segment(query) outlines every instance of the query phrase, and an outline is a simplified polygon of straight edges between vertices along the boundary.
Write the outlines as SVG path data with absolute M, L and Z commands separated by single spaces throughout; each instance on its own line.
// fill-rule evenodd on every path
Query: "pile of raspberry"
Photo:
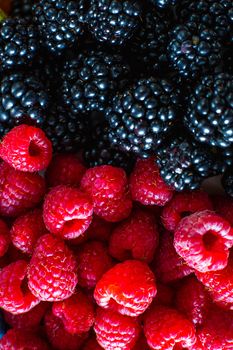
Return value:
M 130 175 L 120 168 L 107 165 L 86 169 L 80 156 L 76 154 L 52 154 L 52 143 L 39 128 L 22 124 L 12 129 L 2 140 L 0 146 L 0 313 L 0 350 L 102 350 L 183 350 L 233 350 L 233 200 L 227 197 L 211 196 L 203 191 L 176 193 L 162 179 L 154 158 L 138 159 Z

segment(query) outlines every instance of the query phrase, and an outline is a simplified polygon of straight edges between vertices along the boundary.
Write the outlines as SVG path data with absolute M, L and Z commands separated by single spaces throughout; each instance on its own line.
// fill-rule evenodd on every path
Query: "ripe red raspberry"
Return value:
M 214 208 L 217 213 L 218 214 L 225 219 L 233 226 L 233 214 L 232 216 L 233 208 L 233 198 L 224 196 L 215 196 L 213 199 Z
M 51 345 L 57 350 L 80 350 L 84 342 L 87 338 L 87 333 L 79 334 L 71 334 L 67 332 L 64 328 L 64 326 L 62 320 L 54 315 L 52 314 L 54 313 L 50 312 L 46 314 L 45 319 L 45 328 L 48 339 Z
M 96 339 L 96 337 L 90 337 L 92 338 L 88 339 L 88 341 L 87 341 L 82 349 L 83 350 L 103 350 L 103 349 L 98 343 Z
M 4 136 L 1 143 L 0 152 L 0 157 L 11 166 L 16 169 L 21 171 L 30 172 L 38 171 L 42 170 L 46 168 L 50 162 L 52 157 L 52 145 L 50 141 L 42 130 L 33 126 L 30 126 L 22 124 L 14 128 Z
M 117 311 L 124 315 L 132 316 L 132 317 L 140 315 L 148 308 L 156 294 L 156 288 L 154 276 L 146 263 L 135 260 L 129 260 L 116 265 L 105 273 L 97 284 L 94 293 L 94 297 L 98 305 L 104 308 Z
M 219 270 L 223 269 L 227 265 L 229 253 L 229 249 L 233 244 L 233 230 L 228 222 L 213 212 L 206 210 L 207 211 L 197 212 L 189 216 L 182 219 L 174 235 L 174 245 L 177 252 L 186 262 L 191 267 L 201 272 L 205 272 Z
M 0 307 L 9 312 L 16 314 L 24 313 L 36 306 L 39 302 L 38 298 L 33 295 L 29 290 L 26 281 L 26 276 L 28 265 L 26 261 L 21 260 L 14 262 L 0 270 Z
M 148 263 L 152 261 L 155 251 L 158 245 L 159 239 L 159 234 L 155 218 L 150 212 L 143 210 L 135 210 L 127 220 L 122 222 L 114 229 L 109 242 L 109 251 L 112 256 L 118 260 L 123 261 L 129 259 L 135 259 L 142 260 Z
M 102 242 L 94 241 L 89 242 L 85 243 L 78 248 L 76 256 L 77 256 L 78 274 L 79 285 L 83 287 L 91 288 L 95 288 L 96 284 L 105 272 L 109 270 L 113 266 L 113 262 L 111 257 L 109 256 L 107 248 Z
M 204 322 L 206 320 L 207 314 L 211 306 L 211 299 L 207 291 L 203 285 L 197 280 L 195 276 L 189 276 L 183 282 L 176 292 L 176 296 L 175 301 L 177 309 L 181 312 L 185 314 L 188 319 L 196 326 L 201 326 Z
M 105 242 L 107 242 L 109 239 L 113 229 L 114 225 L 113 223 L 109 222 L 106 221 L 95 215 L 94 214 L 91 224 L 86 232 L 86 236 L 87 235 L 89 239 L 94 240 L 99 240 Z
M 161 216 L 162 222 L 165 228 L 170 231 L 174 231 L 177 227 L 182 218 L 191 214 L 198 211 L 208 210 L 212 210 L 213 208 L 211 201 L 207 193 L 199 191 L 191 191 L 193 192 L 179 193 L 175 194 L 171 200 L 163 209 Z
M 188 347 L 193 345 L 196 340 L 195 333 L 195 329 L 191 322 L 187 319 L 180 313 L 176 310 L 165 306 L 156 305 L 151 308 L 147 312 L 144 317 L 144 333 L 146 337 L 148 343 L 151 349 L 160 350 L 171 350 L 178 344 L 184 347 Z
M 46 172 L 46 177 L 47 183 L 49 187 L 53 187 L 61 185 L 79 186 L 81 180 L 86 170 L 85 166 L 81 162 L 76 155 L 72 154 L 56 154 L 53 158 Z
M 82 188 L 90 195 L 93 201 L 94 205 L 94 213 L 107 221 L 114 222 L 120 221 L 128 217 L 132 208 L 132 201 L 129 192 L 127 177 L 125 172 L 123 169 L 115 167 L 108 165 L 104 165 L 88 169 L 84 175 L 82 179 L 81 184 Z
M 173 194 L 173 190 L 166 184 L 160 175 L 159 169 L 155 162 L 155 159 L 153 157 L 146 159 L 138 159 L 136 163 L 135 167 L 130 177 L 130 187 L 132 195 L 133 200 L 137 201 L 145 205 L 156 205 L 163 206 L 171 199 Z
M 0 165 L 0 215 L 5 216 L 17 216 L 29 209 L 35 207 L 42 199 L 45 193 L 45 182 L 43 177 L 38 174 L 24 173 L 16 170 L 12 168 L 3 161 Z
M 90 224 L 92 219 L 93 210 L 93 206 L 91 200 L 87 194 L 82 192 L 78 189 L 63 185 L 61 185 L 51 189 L 45 199 L 43 207 L 43 216 L 45 224 L 47 228 L 50 232 L 58 235 L 63 238 L 68 239 L 72 239 L 76 238 L 81 235 L 86 231 Z
M 17 329 L 11 329 L 7 331 L 7 332 L 0 341 L 0 350 L 49 350 L 49 348 L 45 341 L 40 338 L 36 335 L 28 331 L 24 331 Z
M 140 333 L 140 327 L 136 319 L 131 317 L 125 316 L 111 310 L 107 310 L 100 308 L 97 309 L 95 324 L 94 323 L 94 328 L 98 343 L 106 350 L 114 350 L 116 349 L 129 350 L 133 349 L 134 345 L 135 345 Z
M 9 312 L 4 311 L 4 318 L 7 324 L 14 328 L 26 330 L 37 330 L 42 319 L 45 314 L 45 313 L 48 308 L 48 303 L 44 302 L 40 302 L 39 304 L 29 311 L 25 313 L 21 314 L 15 315 Z
M 8 249 L 10 242 L 10 237 L 9 230 L 7 226 L 4 221 L 0 219 L 0 257 L 4 256 L 6 252 Z
M 160 236 L 160 241 L 159 248 L 155 256 L 153 263 L 153 270 L 160 281 L 166 284 L 167 283 L 175 281 L 181 279 L 186 276 L 192 273 L 193 271 L 178 254 L 177 254 L 173 244 L 174 237 L 172 233 L 165 231 Z
M 39 299 L 43 301 L 58 301 L 63 300 L 71 296 L 74 292 L 78 280 L 77 277 L 77 267 L 75 257 L 62 240 L 49 234 L 47 234 L 40 237 L 34 250 L 28 269 L 28 286 L 32 293 Z
M 16 219 L 11 228 L 10 233 L 12 242 L 16 248 L 20 250 L 24 253 L 31 255 L 33 251 L 35 245 L 38 239 L 42 234 L 46 233 L 46 229 L 43 221 L 42 210 L 40 209 L 34 209 L 22 215 Z
M 74 295 L 67 299 L 63 301 L 57 302 L 54 303 L 52 309 L 53 314 L 58 317 L 63 321 L 64 327 L 67 332 L 71 334 L 80 334 L 88 331 L 92 326 L 94 322 L 94 307 L 92 303 L 89 299 L 81 290 L 77 290 Z

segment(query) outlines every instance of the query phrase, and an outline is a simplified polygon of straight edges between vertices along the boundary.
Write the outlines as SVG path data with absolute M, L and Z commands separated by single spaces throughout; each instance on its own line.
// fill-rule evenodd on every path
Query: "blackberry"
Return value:
M 121 88 L 130 72 L 129 65 L 125 64 L 121 56 L 117 54 L 112 54 L 97 50 L 99 51 L 84 52 L 74 59 L 70 60 L 65 63 L 63 73 L 62 72 L 63 85 L 62 90 L 64 103 L 70 108 L 73 113 L 78 113 L 88 111 L 101 111 L 105 109 L 111 96 L 116 93 L 116 90 Z
M 133 35 L 137 27 L 139 26 L 141 21 L 140 18 L 142 11 L 140 5 L 140 1 L 136 0 L 91 0 L 91 4 L 88 13 L 87 11 L 86 21 L 88 25 L 89 29 L 96 39 L 101 42 L 105 42 L 112 45 L 121 45 Z
M 154 149 L 158 146 L 170 131 L 175 123 L 177 115 L 177 107 L 179 103 L 179 96 L 176 90 L 168 81 L 160 79 L 151 78 L 147 79 L 140 79 L 131 87 L 127 89 L 122 93 L 116 95 L 113 99 L 111 105 L 105 112 L 105 116 L 109 123 L 110 127 L 109 135 L 111 143 L 117 145 L 122 149 L 128 152 L 132 152 L 139 156 L 145 157 L 150 155 Z
M 84 0 L 77 1 L 73 0 L 41 0 L 35 4 L 33 10 L 35 23 L 37 23 L 39 30 L 43 43 L 49 50 L 51 52 L 56 55 L 60 55 L 66 49 L 70 47 L 79 42 L 80 38 L 83 33 L 83 24 L 81 23 L 83 20 L 83 15 L 82 13 L 84 5 Z
M 184 119 L 186 125 L 197 141 L 205 143 L 216 147 L 225 148 L 233 145 L 233 76 L 226 73 L 220 73 L 204 76 L 193 92 L 188 102 L 187 113 Z
M 172 6 L 170 5 L 174 6 L 178 1 L 179 0 L 150 0 L 152 4 L 158 7 L 159 8 L 166 8 L 168 6 Z
M 44 86 L 39 79 L 37 79 L 33 73 L 19 72 L 5 75 L 0 82 L 0 136 L 2 136 L 15 126 L 24 123 L 35 125 L 42 127 L 45 120 L 47 109 L 49 105 L 49 96 Z
M 43 129 L 48 137 L 51 141 L 53 145 L 53 150 L 56 152 L 72 152 L 77 151 L 82 148 L 86 141 L 88 133 L 88 119 L 84 116 L 76 115 L 71 113 L 63 107 L 58 105 L 54 105 L 49 112 L 45 122 L 43 126 Z
M 32 9 L 34 2 L 34 0 L 13 0 L 12 3 L 11 17 L 19 17 L 31 19 L 32 17 Z
M 131 153 L 129 154 L 120 150 L 115 146 L 110 143 L 109 138 L 109 127 L 107 123 L 101 123 L 95 127 L 92 131 L 90 139 L 88 141 L 87 145 L 84 149 L 84 159 L 88 167 L 94 167 L 100 165 L 106 165 L 106 164 L 115 166 L 123 168 L 128 172 L 130 172 L 134 166 L 135 160 Z
M 225 172 L 222 178 L 222 185 L 225 191 L 229 196 L 233 197 L 233 169 L 231 165 Z
M 14 18 L 10 18 L 3 21 L 0 25 L 0 70 L 4 71 L 5 70 L 14 68 L 19 67 L 31 65 L 37 53 L 39 48 L 39 43 L 38 34 L 36 28 L 32 23 L 25 19 Z
M 222 162 L 215 159 L 207 149 L 199 145 L 188 138 L 179 136 L 168 141 L 159 148 L 156 153 L 157 159 L 157 163 L 160 168 L 161 175 L 165 181 L 177 191 L 192 190 L 199 188 L 203 179 L 207 177 L 216 175 L 222 172 Z
M 7 330 L 7 326 L 4 320 L 2 313 L 0 311 L 0 341 L 4 335 L 5 334 Z
M 208 70 L 213 70 L 221 60 L 222 56 L 222 49 L 221 44 L 217 41 L 217 37 L 214 31 L 199 25 L 193 22 L 189 22 L 185 25 L 177 25 L 171 32 L 171 38 L 168 47 L 168 54 L 173 65 L 179 72 L 182 76 L 190 78 L 194 78 L 198 75 Z

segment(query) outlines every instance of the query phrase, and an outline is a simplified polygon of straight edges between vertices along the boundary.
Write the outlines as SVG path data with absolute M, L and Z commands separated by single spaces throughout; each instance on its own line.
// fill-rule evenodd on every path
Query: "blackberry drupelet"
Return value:
M 69 107 L 73 113 L 77 113 L 89 111 L 101 111 L 105 109 L 108 104 L 110 97 L 119 89 L 124 85 L 130 72 L 130 68 L 123 60 L 122 56 L 117 54 L 112 54 L 98 50 L 97 51 L 85 52 L 81 53 L 74 59 L 69 60 L 65 62 L 64 69 L 62 74 L 63 84 L 62 91 L 64 104 Z
M 56 152 L 71 152 L 80 150 L 83 146 L 86 140 L 88 133 L 88 117 L 80 115 L 75 115 L 71 113 L 63 107 L 54 105 L 48 113 L 48 116 L 43 126 L 43 129 L 48 137 L 51 141 L 53 145 L 53 150 Z
M 110 165 L 120 167 L 124 169 L 128 172 L 130 172 L 134 166 L 135 160 L 132 154 L 127 153 L 122 151 L 116 146 L 112 145 L 109 140 L 109 127 L 107 123 L 103 123 L 96 126 L 92 131 L 91 136 L 84 150 L 84 159 L 88 167 L 94 167 L 100 165 Z
M 191 132 L 196 140 L 216 147 L 225 148 L 233 145 L 233 76 L 226 73 L 220 73 L 204 76 L 201 81 L 196 87 L 190 97 L 188 103 L 187 112 L 184 121 L 187 127 Z
M 4 76 L 0 82 L 0 136 L 2 136 L 15 126 L 24 123 L 42 127 L 46 117 L 46 114 L 50 99 L 45 87 L 40 80 L 35 77 L 34 73 L 24 72 L 19 72 L 15 73 L 11 73 Z
M 13 0 L 12 3 L 11 17 L 16 17 L 29 18 L 27 19 L 32 18 L 32 8 L 35 1 L 33 0 Z
M 111 45 L 122 45 L 126 41 L 130 39 L 141 22 L 140 16 L 142 12 L 139 0 L 91 0 L 91 4 L 88 13 L 87 11 L 86 21 L 88 25 L 90 31 L 98 41 L 107 43 Z
M 225 191 L 229 196 L 233 197 L 233 168 L 231 165 L 225 172 L 222 178 L 222 185 Z
M 157 159 L 157 163 L 160 168 L 161 175 L 165 181 L 177 191 L 192 190 L 199 188 L 203 179 L 207 177 L 216 175 L 222 172 L 222 162 L 215 159 L 207 149 L 195 143 L 190 138 L 180 137 L 175 138 L 175 137 L 162 145 L 156 152 Z
M 43 44 L 55 55 L 59 55 L 64 52 L 65 49 L 72 46 L 77 43 L 78 44 L 83 33 L 83 18 L 84 0 L 77 1 L 71 0 L 39 0 L 39 2 L 35 4 L 33 9 L 34 17 L 34 21 L 38 26 L 40 34 L 41 35 Z
M 0 71 L 2 71 L 19 67 L 31 65 L 35 57 L 38 52 L 39 46 L 39 42 L 37 30 L 35 26 L 32 23 L 25 19 L 13 18 L 9 18 L 0 23 Z
M 222 56 L 222 49 L 221 45 L 218 41 L 215 32 L 208 28 L 195 23 L 196 22 L 188 22 L 184 25 L 178 25 L 170 33 L 171 38 L 168 47 L 168 54 L 174 68 L 178 70 L 181 75 L 190 78 L 194 78 L 206 71 L 211 71 L 220 63 Z
M 171 5 L 173 6 L 179 1 L 181 0 L 150 0 L 152 4 L 158 7 L 159 8 L 166 8 L 167 6 L 171 6 Z
M 145 157 L 150 155 L 168 134 L 172 128 L 177 118 L 177 108 L 179 104 L 179 96 L 178 92 L 168 81 L 161 79 L 150 78 L 148 79 L 142 79 L 136 82 L 133 86 L 114 97 L 110 106 L 105 112 L 105 116 L 110 125 L 109 136 L 111 143 L 117 145 L 122 149 L 128 152 L 132 152 L 139 156 Z

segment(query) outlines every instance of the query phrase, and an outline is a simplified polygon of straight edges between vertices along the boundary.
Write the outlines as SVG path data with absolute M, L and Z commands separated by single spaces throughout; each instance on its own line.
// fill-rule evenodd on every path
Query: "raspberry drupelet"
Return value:
M 10 242 L 10 237 L 9 230 L 7 226 L 3 220 L 1 218 L 0 221 L 0 257 L 5 256 L 3 255 L 7 252 Z

